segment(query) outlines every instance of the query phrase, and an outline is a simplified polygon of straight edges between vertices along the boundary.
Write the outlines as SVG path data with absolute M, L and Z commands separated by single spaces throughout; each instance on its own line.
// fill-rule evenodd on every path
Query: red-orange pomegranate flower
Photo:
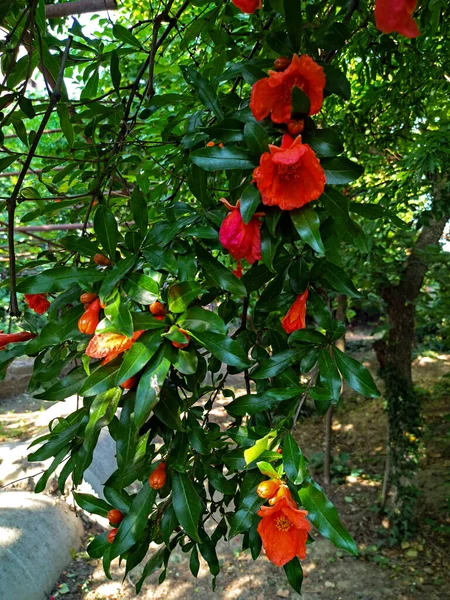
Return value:
M 417 25 L 412 16 L 417 4 L 417 0 L 376 0 L 375 9 L 375 19 L 377 28 L 384 33 L 388 34 L 395 31 L 406 37 L 411 38 L 417 37 L 420 33 Z
M 233 272 L 239 277 L 242 275 L 242 268 L 239 262 L 245 258 L 248 263 L 252 264 L 256 261 L 261 259 L 261 242 L 260 231 L 261 223 L 259 218 L 263 213 L 257 213 L 253 216 L 248 224 L 245 224 L 240 213 L 240 200 L 234 207 L 224 199 L 220 199 L 230 211 L 222 223 L 219 233 L 219 238 L 222 245 L 229 251 L 231 255 L 238 263 L 237 270 Z
M 0 351 L 5 349 L 6 346 L 11 343 L 21 342 L 25 342 L 31 340 L 37 335 L 30 332 L 25 331 L 11 334 L 4 334 L 2 330 L 0 333 Z
M 281 72 L 269 71 L 269 77 L 257 81 L 252 88 L 250 103 L 250 107 L 254 117 L 259 121 L 265 118 L 271 113 L 271 120 L 276 123 L 286 123 L 291 119 L 292 107 L 292 89 L 297 86 L 309 97 L 310 103 L 309 115 L 313 115 L 320 111 L 323 101 L 323 92 L 326 80 L 323 68 L 307 55 L 298 56 L 294 55 L 288 68 Z
M 285 496 L 279 499 L 273 507 L 262 506 L 258 513 L 262 518 L 258 525 L 257 529 L 262 541 L 264 549 L 269 560 L 275 565 L 280 567 L 286 564 L 296 556 L 301 559 L 306 559 L 306 542 L 311 525 L 306 518 L 307 511 L 297 509 L 294 501 Z
M 144 330 L 135 331 L 131 339 L 121 334 L 113 333 L 96 334 L 91 339 L 86 349 L 86 354 L 93 358 L 104 358 L 102 365 L 104 365 L 111 361 L 123 352 L 129 349 L 133 344 L 144 332 Z
M 262 0 L 232 0 L 233 4 L 243 12 L 247 14 L 252 14 L 258 9 L 262 9 Z
M 264 153 L 260 159 L 260 166 L 254 170 L 253 176 L 262 197 L 262 202 L 267 205 L 276 205 L 285 210 L 291 210 L 299 208 L 316 199 L 323 193 L 326 180 L 324 171 L 313 150 L 306 144 L 302 144 L 300 135 L 295 140 L 287 134 L 282 139 L 281 147 L 269 145 L 269 152 Z
M 308 290 L 305 290 L 302 294 L 298 295 L 297 298 L 281 322 L 284 330 L 289 334 L 297 330 L 305 328 L 306 324 L 306 304 L 308 296 Z
M 25 301 L 30 309 L 31 309 L 35 312 L 40 315 L 44 314 L 48 309 L 50 307 L 50 303 L 47 299 L 47 295 L 44 293 L 40 294 L 25 294 L 24 297 Z

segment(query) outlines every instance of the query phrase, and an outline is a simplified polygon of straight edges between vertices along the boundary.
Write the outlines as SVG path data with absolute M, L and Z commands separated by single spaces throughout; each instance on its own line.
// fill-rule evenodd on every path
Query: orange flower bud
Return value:
M 269 499 L 269 501 L 268 501 L 270 505 L 274 505 L 282 498 L 286 498 L 289 502 L 293 502 L 292 496 L 287 486 L 283 484 L 279 488 L 276 494 L 276 495 Z
M 280 72 L 284 71 L 289 67 L 291 63 L 291 59 L 290 59 L 286 57 L 278 57 L 274 62 L 274 68 L 275 70 Z
M 102 266 L 107 266 L 111 265 L 111 261 L 105 256 L 102 254 L 98 253 L 94 255 L 93 260 L 95 264 Z
M 288 133 L 295 137 L 303 132 L 304 128 L 304 120 L 302 119 L 290 119 L 287 124 Z
M 214 141 L 210 141 L 206 143 L 206 146 L 209 147 L 213 147 L 215 146 L 215 142 Z
M 101 309 L 99 300 L 98 298 L 92 302 L 89 307 L 83 314 L 78 321 L 78 327 L 81 333 L 92 335 L 95 331 L 98 325 L 100 320 L 99 315 Z
M 110 524 L 113 525 L 119 525 L 124 518 L 124 514 L 121 511 L 117 509 L 111 509 L 107 514 L 107 518 Z
M 282 326 L 286 333 L 290 334 L 295 331 L 306 327 L 306 306 L 308 295 L 308 288 L 303 293 L 298 295 L 297 298 L 281 321 Z
M 159 320 L 163 320 L 165 316 L 166 312 L 164 307 L 161 302 L 157 301 L 156 301 L 149 305 L 149 310 L 154 317 Z
M 270 498 L 274 496 L 278 491 L 281 484 L 280 480 L 270 479 L 261 482 L 257 487 L 257 493 L 259 497 L 264 498 Z
M 188 346 L 190 342 L 190 337 L 188 333 L 184 330 L 180 328 L 179 327 L 179 331 L 183 334 L 187 341 L 186 343 L 182 343 L 174 341 L 172 341 L 172 345 L 177 348 L 181 348 L 180 349 L 184 348 Z
M 112 544 L 118 532 L 118 528 L 113 528 L 115 529 L 110 530 L 107 536 L 107 539 L 110 544 Z
M 151 474 L 148 481 L 151 488 L 157 490 L 163 488 L 166 482 L 166 466 L 164 462 L 161 462 L 155 470 Z
M 89 304 L 95 300 L 98 297 L 96 293 L 83 293 L 80 297 L 80 302 L 84 304 Z
M 50 307 L 50 303 L 47 299 L 47 294 L 43 293 L 39 294 L 25 294 L 24 297 L 26 302 L 30 309 L 31 309 L 35 312 L 40 315 L 44 314 L 48 309 Z
M 120 387 L 127 390 L 132 389 L 137 386 L 138 380 L 137 376 L 132 376 L 121 384 L 120 383 Z

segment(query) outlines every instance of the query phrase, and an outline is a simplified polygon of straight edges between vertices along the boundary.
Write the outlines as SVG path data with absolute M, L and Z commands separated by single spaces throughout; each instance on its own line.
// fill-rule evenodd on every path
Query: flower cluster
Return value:
M 258 525 L 257 530 L 261 538 L 264 549 L 269 560 L 277 566 L 283 566 L 295 557 L 306 559 L 306 543 L 311 526 L 310 522 L 306 519 L 307 511 L 299 510 L 287 486 L 278 479 L 270 479 L 259 484 L 257 488 L 258 495 L 267 500 L 271 506 L 262 506 L 258 512 L 261 519 Z

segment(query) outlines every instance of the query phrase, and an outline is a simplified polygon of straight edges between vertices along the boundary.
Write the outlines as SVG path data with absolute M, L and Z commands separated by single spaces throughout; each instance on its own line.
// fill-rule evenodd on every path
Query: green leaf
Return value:
M 170 286 L 168 293 L 168 302 L 170 311 L 176 313 L 180 313 L 184 312 L 192 301 L 198 297 L 202 289 L 202 288 L 196 281 L 184 281 L 186 282 L 176 283 Z
M 171 364 L 170 360 L 165 355 L 166 347 L 163 346 L 152 358 L 140 380 L 136 392 L 134 418 L 137 426 L 140 427 L 145 423 L 150 415 L 151 411 L 159 399 L 160 392 Z
M 124 357 L 118 373 L 116 381 L 118 385 L 122 383 L 143 369 L 158 349 L 161 342 L 161 334 L 159 330 L 146 332 L 135 341 L 129 350 L 124 353 Z
M 27 353 L 33 354 L 48 346 L 55 345 L 74 338 L 82 339 L 78 327 L 78 321 L 83 313 L 83 307 L 78 305 L 64 313 L 58 320 L 51 321 L 44 326 L 39 336 L 30 341 L 27 345 Z
M 208 191 L 207 182 L 208 176 L 206 172 L 195 164 L 192 164 L 190 168 L 190 172 L 188 180 L 189 189 L 200 202 L 203 208 L 206 209 L 210 208 L 214 204 Z
M 256 464 L 260 472 L 267 477 L 271 478 L 272 479 L 280 479 L 280 477 L 278 473 L 270 463 L 264 461 L 260 461 Z
M 252 416 L 262 411 L 271 409 L 281 402 L 293 398 L 301 393 L 301 388 L 275 388 L 259 394 L 252 394 L 240 396 L 224 407 L 228 413 L 233 416 L 243 416 L 247 414 Z
M 160 396 L 160 400 L 154 407 L 153 411 L 157 418 L 168 427 L 176 431 L 183 431 L 183 425 L 180 418 L 180 410 L 179 399 L 176 392 L 166 386 L 166 387 L 162 389 Z
M 92 542 L 87 546 L 87 552 L 90 557 L 94 559 L 98 559 L 102 557 L 106 551 L 110 548 L 110 544 L 107 538 L 108 532 L 105 532 L 101 534 L 96 536 Z
M 322 195 L 319 200 L 330 214 L 335 220 L 337 224 L 346 227 L 349 221 L 349 201 L 348 197 L 342 194 L 337 190 L 327 185 Z
M 78 269 L 71 267 L 58 267 L 46 270 L 36 275 L 28 277 L 20 282 L 17 286 L 17 292 L 30 294 L 58 292 L 65 291 L 70 287 L 84 282 L 87 286 L 91 286 L 96 282 L 104 278 L 104 274 L 92 268 Z
M 326 129 L 317 129 L 309 131 L 302 136 L 302 141 L 310 146 L 316 153 L 320 157 L 333 157 L 341 153 L 344 149 L 342 141 L 339 135 L 331 127 Z
M 116 386 L 116 382 L 118 370 L 118 367 L 113 365 L 108 364 L 98 368 L 87 378 L 79 391 L 79 394 L 84 397 L 92 396 L 106 391 Z
M 250 170 L 255 168 L 257 164 L 252 158 L 250 153 L 247 150 L 229 145 L 222 148 L 218 146 L 202 148 L 194 151 L 190 155 L 193 163 L 199 167 L 207 171 L 236 170 Z
M 266 227 L 264 227 L 261 232 L 261 251 L 262 259 L 265 265 L 272 271 L 274 271 L 273 264 L 277 250 L 282 240 L 280 236 L 276 238 L 272 237 Z
M 197 548 L 194 546 L 191 552 L 189 565 L 191 573 L 196 578 L 198 574 L 200 566 L 199 558 L 198 555 Z
M 166 545 L 169 546 L 170 542 L 170 537 L 175 528 L 178 526 L 178 521 L 172 503 L 166 509 L 163 514 L 161 521 L 161 531 L 163 539 Z
M 315 210 L 311 206 L 307 205 L 307 206 L 297 210 L 291 211 L 291 219 L 301 239 L 311 247 L 312 249 L 320 254 L 324 254 L 325 250 L 320 233 L 320 220 Z
M 334 93 L 339 96 L 345 100 L 349 100 L 351 95 L 351 87 L 349 82 L 343 72 L 337 68 L 333 66 L 327 64 L 322 66 L 325 72 L 326 80 L 325 90 L 330 94 Z
M 98 239 L 104 249 L 108 254 L 111 260 L 115 261 L 115 253 L 118 240 L 118 228 L 116 220 L 111 210 L 104 205 L 100 205 L 97 209 L 94 219 L 94 229 Z
M 189 308 L 186 312 L 182 314 L 177 323 L 180 327 L 190 332 L 199 333 L 211 331 L 209 332 L 226 335 L 227 331 L 227 327 L 223 321 L 215 312 L 196 306 Z
M 308 473 L 306 460 L 296 442 L 291 434 L 287 433 L 283 441 L 283 464 L 286 474 L 290 481 L 296 485 L 300 485 L 304 480 Z
M 142 236 L 144 237 L 147 233 L 148 221 L 148 210 L 146 201 L 143 195 L 138 186 L 136 186 L 133 191 L 130 199 L 131 209 L 133 216 L 135 222 L 139 229 Z
M 302 37 L 302 9 L 300 0 L 283 0 L 283 4 L 286 29 L 294 52 L 297 53 L 301 47 Z
M 103 489 L 103 492 L 106 499 L 113 507 L 119 510 L 124 514 L 128 513 L 132 505 L 132 500 L 125 490 L 117 490 L 105 485 Z
M 35 394 L 33 398 L 49 401 L 61 401 L 78 392 L 86 378 L 86 374 L 82 368 L 75 368 L 58 382 L 39 394 Z
M 298 87 L 294 86 L 291 93 L 292 95 L 292 107 L 291 114 L 293 118 L 308 115 L 310 110 L 310 101 L 309 97 L 303 90 Z
M 308 352 L 309 348 L 304 348 L 300 349 L 294 349 L 288 350 L 275 354 L 269 358 L 262 361 L 250 374 L 251 378 L 256 380 L 274 377 L 289 367 L 297 362 Z
M 177 260 L 176 260 L 172 250 L 168 248 L 163 248 L 156 246 L 146 246 L 143 250 L 143 254 L 145 258 L 154 270 L 164 270 L 173 274 L 177 274 L 178 270 Z
M 244 450 L 244 457 L 247 465 L 251 463 L 255 460 L 267 449 L 269 445 L 271 440 L 276 436 L 276 432 L 271 432 L 259 440 L 258 439 L 253 446 Z
M 264 153 L 267 152 L 270 141 L 267 133 L 263 126 L 254 122 L 246 122 L 244 129 L 244 140 L 252 156 L 259 161 L 260 156 Z
M 99 293 L 100 300 L 105 303 L 109 296 L 116 286 L 134 266 L 137 259 L 137 255 L 132 255 L 122 260 L 118 261 L 116 265 L 107 273 L 106 278 L 103 273 L 103 281 Z
M 66 104 L 59 103 L 57 107 L 57 111 L 62 131 L 67 141 L 70 148 L 72 148 L 74 143 L 74 132 L 72 124 L 70 120 L 70 116 L 68 108 Z
M 331 262 L 327 261 L 324 266 L 322 272 L 323 276 L 334 289 L 342 293 L 359 299 L 362 295 L 360 294 L 347 274 L 342 269 Z
M 325 387 L 331 392 L 333 400 L 338 402 L 341 391 L 341 379 L 334 360 L 330 354 L 329 347 L 319 349 L 319 357 L 318 362 L 319 366 L 320 380 Z
M 294 556 L 294 558 L 283 566 L 284 570 L 289 583 L 294 590 L 299 594 L 301 594 L 302 583 L 303 581 L 303 572 L 301 564 L 298 558 Z
M 299 495 L 303 506 L 308 512 L 308 518 L 323 536 L 332 542 L 336 547 L 346 551 L 355 556 L 358 554 L 357 548 L 353 539 L 341 522 L 338 514 L 335 508 L 325 495 L 322 489 L 316 483 L 313 485 L 309 484 L 299 489 Z
M 80 100 L 89 100 L 94 98 L 97 94 L 98 87 L 99 83 L 99 73 L 97 67 L 92 73 L 88 80 L 85 82 L 84 86 L 81 91 L 80 96 Z
M 96 497 L 92 495 L 73 492 L 74 499 L 80 507 L 84 510 L 92 514 L 97 514 L 101 516 L 106 518 L 108 513 L 113 507 L 103 500 Z
M 182 66 L 180 68 L 182 72 L 183 76 L 187 83 L 193 87 L 199 98 L 206 108 L 210 109 L 218 119 L 222 120 L 224 116 L 215 92 L 209 81 L 192 67 Z
M 11 165 L 16 161 L 18 157 L 15 155 L 11 156 L 7 156 L 1 159 L 0 160 L 0 172 L 2 172 L 2 173 Z
M 167 552 L 167 548 L 163 547 L 154 553 L 145 566 L 141 577 L 136 584 L 136 593 L 139 594 L 141 590 L 143 584 L 146 578 L 153 574 L 163 564 L 164 558 Z
M 201 541 L 199 537 L 198 530 L 201 515 L 203 511 L 201 501 L 192 483 L 185 474 L 174 472 L 172 483 L 172 501 L 175 513 L 180 524 L 184 530 L 194 541 L 199 542 Z
M 157 492 L 150 487 L 147 480 L 141 489 L 135 497 L 129 512 L 119 526 L 119 530 L 113 543 L 111 549 L 111 557 L 112 559 L 122 554 L 131 548 L 142 536 L 147 525 L 147 521 L 154 504 Z
M 141 50 L 141 44 L 128 29 L 121 25 L 116 22 L 113 26 L 113 34 L 115 38 L 125 43 L 135 47 Z
M 252 363 L 249 361 L 245 351 L 244 351 L 239 343 L 226 336 L 210 332 L 194 333 L 193 331 L 193 337 L 203 344 L 207 350 L 222 362 L 226 364 L 242 370 L 250 367 Z
M 359 362 L 342 352 L 338 348 L 334 347 L 334 354 L 337 366 L 343 377 L 350 387 L 362 394 L 369 397 L 379 397 L 380 393 L 377 388 L 375 383 L 369 371 Z
M 148 305 L 154 302 L 159 297 L 159 287 L 156 281 L 150 277 L 141 273 L 136 272 L 127 276 L 123 283 L 123 287 L 128 296 L 132 298 L 135 301 L 141 304 Z
M 253 489 L 248 495 L 245 495 L 236 513 L 230 518 L 230 526 L 229 539 L 240 533 L 248 530 L 258 519 L 257 514 L 256 514 L 261 505 L 265 500 L 259 497 Z
M 240 210 L 241 216 L 245 224 L 248 224 L 256 211 L 257 207 L 261 202 L 261 197 L 259 191 L 255 185 L 249 184 L 243 191 L 241 195 Z
M 111 53 L 110 66 L 110 71 L 111 79 L 114 89 L 120 98 L 120 87 L 121 75 L 119 63 L 119 55 L 114 49 Z
M 231 495 L 235 494 L 236 490 L 236 479 L 231 479 L 227 478 L 216 468 L 210 467 L 212 466 L 205 465 L 205 469 L 207 477 L 213 488 L 219 492 L 225 495 Z
M 246 290 L 244 284 L 227 268 L 202 247 L 202 246 L 194 241 L 194 247 L 200 265 L 203 269 L 206 277 L 211 279 L 217 286 L 231 293 L 242 296 L 246 296 Z
M 336 158 L 325 158 L 321 160 L 321 164 L 325 172 L 326 178 L 327 185 L 340 185 L 349 183 L 360 177 L 364 171 L 363 167 L 352 161 L 344 157 L 338 157 Z

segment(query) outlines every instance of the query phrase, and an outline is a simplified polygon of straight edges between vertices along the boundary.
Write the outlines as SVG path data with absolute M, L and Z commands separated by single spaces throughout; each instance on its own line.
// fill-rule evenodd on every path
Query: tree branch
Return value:
M 46 19 L 64 17 L 69 16 L 109 10 L 117 10 L 117 5 L 115 0 L 79 0 L 77 1 L 46 5 L 45 10 Z

